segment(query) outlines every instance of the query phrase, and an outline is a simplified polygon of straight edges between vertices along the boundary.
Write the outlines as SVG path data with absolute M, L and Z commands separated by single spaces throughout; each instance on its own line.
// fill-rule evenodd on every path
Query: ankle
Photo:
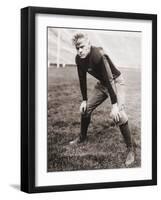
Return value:
M 86 141 L 87 140 L 87 136 L 80 136 L 79 139 L 80 143 Z

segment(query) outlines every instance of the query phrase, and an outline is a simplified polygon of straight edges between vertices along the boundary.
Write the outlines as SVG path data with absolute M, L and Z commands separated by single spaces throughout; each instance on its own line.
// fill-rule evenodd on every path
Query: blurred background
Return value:
M 72 43 L 72 37 L 75 33 L 80 31 L 87 33 L 91 42 L 93 46 L 99 46 L 103 47 L 105 52 L 110 56 L 116 66 L 121 67 L 136 68 L 140 68 L 141 62 L 141 32 L 114 31 L 112 30 L 88 30 L 72 29 L 58 28 L 48 27 L 48 66 L 50 67 L 55 66 L 60 67 L 64 67 L 67 65 L 75 65 L 75 57 L 76 51 Z

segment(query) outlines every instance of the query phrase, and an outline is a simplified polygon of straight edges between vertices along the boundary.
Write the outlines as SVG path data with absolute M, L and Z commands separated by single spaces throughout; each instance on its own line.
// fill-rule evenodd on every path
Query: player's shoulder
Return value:
M 94 64 L 95 64 L 99 63 L 103 55 L 102 54 L 99 47 L 91 46 L 91 59 Z

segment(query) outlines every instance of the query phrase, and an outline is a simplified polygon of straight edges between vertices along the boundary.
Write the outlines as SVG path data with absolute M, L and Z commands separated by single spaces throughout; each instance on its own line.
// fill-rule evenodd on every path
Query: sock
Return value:
M 87 115 L 89 116 L 85 115 L 81 115 L 81 129 L 80 136 L 80 140 L 85 140 L 87 136 L 87 132 L 89 124 L 90 124 L 91 116 Z
M 133 146 L 132 143 L 132 139 L 129 127 L 128 122 L 128 120 L 126 123 L 119 126 L 120 128 L 120 130 L 124 138 L 127 148 L 131 148 L 132 150 Z

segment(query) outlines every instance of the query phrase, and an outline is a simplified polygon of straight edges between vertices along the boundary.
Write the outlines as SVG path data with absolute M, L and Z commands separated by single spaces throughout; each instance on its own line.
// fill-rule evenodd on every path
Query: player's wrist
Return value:
M 112 108 L 115 108 L 119 106 L 117 105 L 119 104 L 115 103 L 113 105 L 112 103 Z

